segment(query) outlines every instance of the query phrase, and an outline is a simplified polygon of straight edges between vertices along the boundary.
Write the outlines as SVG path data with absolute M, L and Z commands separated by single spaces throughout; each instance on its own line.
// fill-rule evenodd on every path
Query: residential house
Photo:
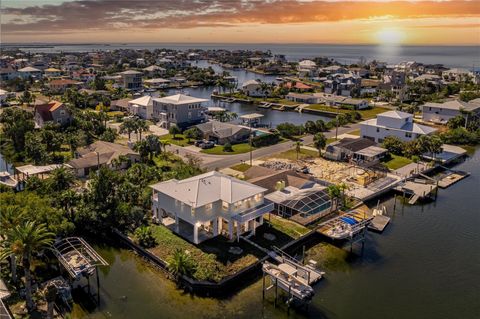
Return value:
M 339 161 L 353 161 L 359 164 L 372 164 L 377 163 L 386 155 L 387 151 L 385 148 L 378 147 L 376 143 L 370 139 L 359 137 L 361 138 L 343 138 L 342 140 L 334 142 L 328 145 L 323 156 L 329 159 Z
M 263 224 L 264 215 L 270 213 L 273 209 L 273 204 L 264 200 L 264 193 L 266 189 L 255 185 L 215 171 L 182 180 L 175 179 L 151 185 L 153 190 L 152 203 L 153 217 L 169 225 L 173 231 L 196 244 L 213 237 L 220 235 L 224 235 L 233 240 L 246 233 L 255 233 L 256 228 Z
M 476 99 L 469 102 L 466 102 L 458 100 L 453 100 L 442 103 L 438 103 L 428 102 L 422 106 L 422 120 L 426 122 L 430 122 L 442 124 L 446 124 L 448 120 L 458 115 L 462 115 L 462 111 L 470 112 L 472 116 L 480 116 L 480 99 Z
M 145 68 L 143 68 L 143 72 L 144 72 L 146 76 L 150 77 L 161 76 L 165 74 L 166 73 L 166 69 L 155 65 L 152 65 Z
M 318 103 L 323 103 L 329 106 L 337 108 L 343 108 L 355 110 L 359 110 L 368 108 L 369 104 L 367 100 L 361 99 L 356 99 L 340 96 L 322 93 L 315 93 L 312 95 L 318 98 Z
M 132 163 L 140 162 L 140 157 L 138 153 L 125 146 L 119 144 L 102 141 L 98 141 L 76 151 L 75 158 L 69 161 L 68 165 L 74 169 L 78 177 L 83 177 L 88 176 L 91 171 L 95 171 L 99 167 L 104 166 L 113 169 L 123 169 L 127 167 Z
M 128 111 L 132 114 L 136 115 L 143 119 L 149 120 L 152 119 L 153 113 L 153 98 L 150 96 L 146 95 L 133 100 L 128 101 Z
M 249 182 L 267 189 L 265 198 L 274 204 L 272 212 L 282 217 L 287 218 L 303 225 L 308 225 L 328 214 L 335 208 L 330 197 L 326 191 L 326 183 L 314 179 L 307 175 L 301 174 L 291 170 L 275 170 L 263 167 L 253 166 L 244 173 Z
M 48 78 L 58 77 L 62 75 L 62 71 L 58 69 L 54 68 L 48 68 L 44 70 L 44 75 L 47 79 Z
M 290 101 L 298 103 L 310 104 L 314 104 L 319 103 L 320 98 L 311 94 L 306 94 L 290 92 L 285 98 Z
M 34 119 L 36 127 L 42 128 L 47 122 L 53 123 L 57 123 L 64 126 L 70 123 L 72 119 L 72 116 L 65 105 L 61 102 L 55 101 L 50 101 L 48 102 L 37 100 L 34 106 Z
M 453 69 L 449 69 L 442 72 L 442 76 L 445 80 L 452 81 L 461 82 L 473 80 L 475 79 L 475 74 L 471 71 L 467 69 L 457 68 L 451 68 Z
M 42 77 L 42 71 L 39 69 L 32 67 L 28 66 L 20 69 L 17 71 L 19 76 L 24 79 L 33 78 L 37 78 L 37 79 Z
M 243 142 L 249 138 L 250 134 L 250 129 L 246 127 L 240 125 L 215 121 L 211 121 L 204 123 L 196 125 L 196 126 L 202 133 L 204 139 L 209 140 L 221 145 L 228 143 L 233 144 Z
M 113 111 L 122 111 L 127 112 L 128 110 L 129 104 L 128 104 L 131 99 L 129 98 L 122 98 L 124 99 L 120 99 L 111 101 L 110 106 L 110 110 Z
M 257 97 L 264 97 L 266 92 L 263 92 L 261 85 L 261 83 L 255 80 L 248 80 L 242 84 L 242 89 L 244 93 L 248 96 Z
M 168 128 L 173 124 L 174 124 L 183 129 L 189 126 L 198 124 L 203 122 L 207 119 L 205 113 L 207 109 L 203 105 L 203 103 L 209 101 L 206 99 L 198 98 L 182 94 L 177 94 L 175 95 L 153 99 L 153 118 L 159 121 L 158 125 L 161 127 Z
M 16 69 L 9 65 L 8 66 L 0 69 L 0 80 L 2 81 L 6 81 L 11 80 L 17 77 L 18 76 L 17 71 Z
M 410 141 L 415 139 L 422 135 L 427 135 L 436 131 L 436 129 L 428 126 L 414 123 L 412 114 L 399 111 L 388 111 L 377 115 L 377 119 L 372 119 L 360 122 L 361 137 L 371 139 L 376 142 L 382 143 L 386 136 L 395 136 L 404 141 Z
M 121 77 L 121 85 L 124 89 L 133 90 L 138 90 L 142 88 L 142 72 L 137 71 L 133 70 L 128 70 L 120 73 L 119 74 Z
M 149 88 L 156 89 L 167 88 L 171 82 L 171 81 L 166 79 L 160 78 L 154 78 L 152 79 L 148 79 L 144 81 L 145 86 Z
M 50 89 L 53 92 L 58 93 L 62 93 L 68 88 L 74 87 L 79 88 L 82 84 L 83 86 L 83 82 L 79 82 L 74 80 L 68 79 L 54 79 L 56 80 L 51 80 L 47 85 Z
M 1 106 L 5 103 L 9 96 L 9 92 L 5 90 L 1 89 L 0 90 L 0 106 Z
M 375 95 L 380 84 L 380 82 L 379 80 L 367 79 L 363 79 L 361 80 L 360 89 L 360 96 Z

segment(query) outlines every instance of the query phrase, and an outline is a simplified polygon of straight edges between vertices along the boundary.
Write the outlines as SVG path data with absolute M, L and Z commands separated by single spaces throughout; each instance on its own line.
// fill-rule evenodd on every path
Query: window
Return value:
M 224 201 L 222 203 L 222 207 L 224 210 L 228 210 L 229 208 L 229 203 L 228 203 Z
M 412 133 L 408 132 L 406 132 L 405 135 L 405 137 L 410 138 L 412 137 Z
M 211 203 L 205 205 L 205 210 L 208 211 L 212 210 L 213 206 L 213 204 Z
M 376 131 L 377 133 L 381 131 L 380 130 L 377 126 Z

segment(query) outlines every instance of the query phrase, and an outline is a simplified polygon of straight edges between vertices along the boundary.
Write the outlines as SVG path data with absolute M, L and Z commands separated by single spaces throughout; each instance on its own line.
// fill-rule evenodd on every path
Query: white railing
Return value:
M 248 210 L 241 213 L 232 217 L 232 218 L 238 222 L 245 222 L 261 216 L 274 210 L 274 203 L 264 203 L 259 207 Z

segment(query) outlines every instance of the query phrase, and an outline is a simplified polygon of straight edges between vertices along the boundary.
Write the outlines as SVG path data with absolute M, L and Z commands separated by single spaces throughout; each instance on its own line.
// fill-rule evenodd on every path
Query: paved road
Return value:
M 223 169 L 234 165 L 244 161 L 249 162 L 250 158 L 250 152 L 246 153 L 233 155 L 213 155 L 205 154 L 193 151 L 175 145 L 171 145 L 166 148 L 172 152 L 184 157 L 189 154 L 202 159 L 201 167 L 207 170 Z M 253 160 L 273 154 L 283 152 L 294 148 L 294 141 L 289 141 L 266 147 L 265 147 L 252 151 L 252 158 Z M 360 127 L 358 123 L 338 128 L 338 135 L 344 134 L 357 129 Z M 303 144 L 306 145 L 313 143 L 313 135 L 308 135 L 303 138 Z M 327 138 L 335 137 L 335 129 L 324 133 Z

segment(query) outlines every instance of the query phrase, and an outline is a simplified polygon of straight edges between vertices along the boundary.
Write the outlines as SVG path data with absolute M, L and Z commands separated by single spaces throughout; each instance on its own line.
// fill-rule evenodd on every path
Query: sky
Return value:
M 267 0 L 263 1 L 253 0 L 0 0 L 1 43 L 108 43 L 163 42 L 186 43 L 307 43 L 409 45 L 480 45 L 480 0 L 405 1 L 375 0 Z

